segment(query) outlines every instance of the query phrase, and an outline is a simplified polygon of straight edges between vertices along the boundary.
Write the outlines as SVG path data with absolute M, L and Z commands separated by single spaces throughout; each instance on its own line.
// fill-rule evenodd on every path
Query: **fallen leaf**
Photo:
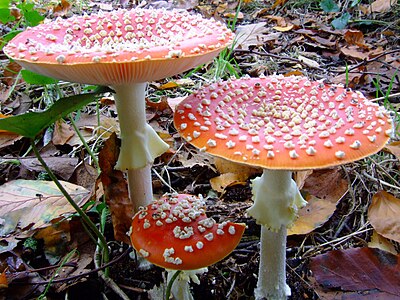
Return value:
M 386 251 L 395 255 L 399 254 L 398 253 L 395 248 L 394 244 L 390 242 L 391 241 L 387 239 L 379 234 L 374 230 L 370 240 L 368 243 L 368 247 L 373 248 L 378 248 L 378 249 Z
M 387 151 L 396 156 L 397 159 L 400 159 L 400 141 L 395 141 L 385 146 L 384 150 Z
M 364 39 L 364 35 L 362 31 L 356 30 L 347 30 L 344 35 L 344 38 L 348 45 L 358 45 L 356 46 L 366 47 Z
M 373 293 L 380 292 L 375 297 L 370 299 L 400 299 L 400 271 L 399 256 L 378 249 L 370 248 L 355 248 L 357 249 L 335 250 L 311 258 L 311 262 L 310 267 L 318 283 L 327 289 L 333 289 L 345 291 L 358 291 L 364 294 L 369 292 Z M 375 298 L 380 295 L 382 298 Z
M 170 81 L 160 86 L 159 89 L 162 90 L 170 89 L 175 88 L 179 86 L 176 82 L 172 81 Z
M 213 189 L 219 193 L 224 193 L 225 189 L 230 186 L 234 184 L 243 183 L 241 184 L 245 185 L 246 176 L 243 176 L 243 174 L 237 173 L 225 173 L 211 179 L 210 180 L 211 185 L 212 189 Z
M 0 275 L 0 290 L 7 288 L 8 288 L 8 282 L 7 278 L 6 273 L 8 269 L 8 268 L 7 266 L 5 270 L 3 270 L 3 271 Z
M 126 234 L 129 230 L 132 218 L 134 214 L 134 207 L 129 198 L 128 186 L 122 171 L 116 170 L 114 168 L 118 158 L 120 149 L 120 142 L 115 133 L 113 133 L 108 140 L 106 140 L 102 149 L 99 154 L 99 163 L 101 171 L 100 178 L 104 188 L 104 194 L 111 213 L 115 239 L 130 244 L 130 239 Z
M 169 98 L 167 100 L 168 104 L 172 111 L 173 112 L 175 112 L 175 107 L 182 101 L 187 97 L 185 96 L 181 97 Z
M 387 238 L 395 241 L 400 243 L 400 200 L 389 193 L 385 191 L 379 191 L 372 197 L 372 201 L 370 206 L 368 210 L 368 218 L 371 224 L 378 233 L 383 236 Z
M 263 38 L 268 31 L 268 30 L 265 26 L 267 22 L 261 22 L 252 24 L 244 25 L 239 25 L 236 30 L 236 36 L 234 44 L 234 47 L 247 50 L 251 46 L 256 46 L 261 45 L 265 42 Z
M 54 145 L 65 145 L 69 139 L 70 140 L 75 134 L 75 131 L 64 121 L 60 119 L 60 120 L 55 121 L 53 134 L 52 141 Z
M 288 228 L 288 235 L 301 234 L 306 234 L 323 225 L 332 215 L 335 212 L 337 204 L 347 192 L 348 188 L 348 182 L 343 178 L 339 168 L 330 169 L 315 170 L 310 174 L 305 173 L 306 178 L 305 180 L 300 178 L 297 180 L 299 185 L 304 180 L 302 192 L 306 194 L 305 199 L 308 203 L 306 206 L 299 210 L 299 217 L 291 228 Z
M 373 13 L 384 13 L 390 11 L 394 5 L 395 6 L 398 2 L 398 0 L 377 0 L 368 5 L 360 5 L 360 9 L 363 13 L 367 15 Z
M 54 219 L 67 214 L 75 213 L 73 208 L 62 194 L 54 182 L 49 181 L 31 180 L 23 180 L 21 179 L 8 182 L 0 186 L 0 217 L 2 220 L 0 227 L 0 235 L 8 234 L 14 231 L 17 227 L 23 229 L 28 228 L 32 230 L 48 226 L 51 222 Z M 67 182 L 61 181 L 61 183 L 78 206 L 82 206 L 91 196 L 89 191 L 79 186 Z
M 67 180 L 71 177 L 78 162 L 78 158 L 74 157 L 70 157 L 60 156 L 57 157 L 53 156 L 44 156 L 43 154 L 42 158 L 53 172 L 62 179 Z M 36 157 L 28 157 L 26 158 L 20 158 L 19 160 L 24 167 L 32 171 L 41 172 L 46 171 Z
M 369 54 L 358 47 L 354 46 L 347 46 L 349 47 L 344 47 L 339 50 L 346 56 L 357 59 L 362 60 L 367 59 Z
M 38 240 L 43 240 L 44 246 L 44 251 L 46 258 L 49 262 L 52 265 L 56 264 L 66 253 L 68 248 L 68 244 L 70 240 L 70 233 L 69 222 L 65 220 L 60 222 L 58 219 L 56 223 L 54 221 L 52 225 L 42 229 L 35 233 L 34 238 Z
M 262 172 L 262 168 L 253 167 L 233 162 L 230 161 L 219 157 L 215 157 L 214 160 L 214 164 L 217 170 L 220 174 L 229 173 L 233 173 L 242 174 L 242 176 L 246 177 L 246 179 L 251 176 L 256 174 L 260 174 Z
M 53 11 L 54 16 L 60 17 L 64 16 L 68 13 L 72 6 L 70 2 L 65 0 L 61 0 L 58 4 L 54 6 Z
M 273 9 L 274 9 L 279 6 L 283 6 L 288 0 L 276 0 L 272 7 L 270 8 Z
M 292 30 L 294 26 L 292 23 L 291 25 L 285 26 L 284 27 L 280 26 L 274 26 L 273 29 L 278 31 L 281 32 L 286 32 Z
M 320 67 L 319 63 L 314 60 L 313 60 L 301 55 L 299 55 L 298 58 L 298 60 L 305 64 L 307 66 L 313 68 L 318 68 Z

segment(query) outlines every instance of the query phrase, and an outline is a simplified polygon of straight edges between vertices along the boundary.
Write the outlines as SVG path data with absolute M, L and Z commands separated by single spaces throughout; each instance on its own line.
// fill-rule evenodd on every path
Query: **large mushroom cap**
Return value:
M 245 229 L 245 224 L 226 222 L 218 224 L 211 218 L 207 218 L 205 211 L 205 204 L 202 198 L 184 194 L 167 194 L 162 197 L 136 214 L 133 219 L 130 236 L 133 247 L 150 262 L 163 268 L 179 270 L 193 270 L 203 268 L 213 264 L 224 258 L 233 251 L 240 241 Z
M 103 85 L 117 85 L 156 80 L 177 74 L 210 60 L 228 45 L 232 43 L 233 33 L 224 25 L 212 19 L 205 19 L 198 15 L 192 15 L 185 11 L 157 9 L 145 9 L 137 8 L 132 10 L 120 10 L 104 13 L 73 17 L 69 19 L 59 19 L 28 29 L 17 36 L 3 48 L 4 53 L 27 69 L 49 76 L 67 81 Z
M 188 97 L 177 106 L 174 118 L 175 126 L 182 136 L 193 145 L 214 155 L 238 162 L 270 169 L 293 170 L 323 168 L 357 160 L 379 151 L 389 139 L 392 129 L 392 122 L 384 108 L 366 99 L 361 93 L 336 85 L 329 85 L 322 82 L 313 82 L 304 77 L 296 76 L 287 77 L 275 75 L 261 78 L 244 78 L 236 80 L 222 81 L 205 87 Z

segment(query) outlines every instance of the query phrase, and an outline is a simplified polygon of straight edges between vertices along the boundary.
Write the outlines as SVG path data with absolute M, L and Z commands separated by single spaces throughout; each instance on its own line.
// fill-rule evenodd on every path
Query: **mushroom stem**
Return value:
M 289 286 L 286 283 L 286 243 L 287 231 L 285 226 L 283 226 L 276 232 L 269 230 L 266 226 L 261 226 L 261 238 L 260 261 L 257 286 L 255 290 L 255 295 L 256 299 L 286 299 L 291 293 Z
M 200 284 L 200 281 L 197 275 L 201 275 L 209 270 L 205 267 L 206 268 L 202 268 L 194 270 L 187 270 L 181 271 L 177 277 L 172 284 L 171 293 L 175 299 L 184 300 L 192 300 L 194 299 L 190 291 L 190 280 L 196 284 Z M 167 270 L 167 282 L 170 282 L 177 270 Z
M 151 164 L 147 164 L 145 167 L 137 169 L 128 169 L 127 173 L 129 196 L 135 212 L 139 211 L 139 207 L 144 207 L 151 203 L 153 199 L 152 181 L 151 172 Z
M 123 85 L 114 86 L 117 110 L 120 126 L 120 130 L 121 146 L 119 158 L 117 162 L 116 168 L 120 170 L 128 170 L 129 182 L 128 180 L 130 198 L 136 209 L 140 206 L 145 206 L 152 202 L 152 196 L 151 173 L 150 168 L 155 158 L 165 152 L 170 146 L 163 141 L 146 121 L 145 100 L 145 95 L 146 83 L 135 83 Z
M 290 289 L 286 284 L 286 273 L 285 269 L 286 251 L 286 227 L 292 225 L 297 216 L 298 209 L 307 203 L 302 197 L 295 181 L 291 178 L 292 172 L 280 170 L 270 170 L 264 169 L 262 176 L 253 180 L 252 185 L 254 204 L 248 211 L 249 215 L 256 219 L 257 224 L 262 224 L 259 276 L 255 293 L 256 299 L 285 299 L 290 293 Z

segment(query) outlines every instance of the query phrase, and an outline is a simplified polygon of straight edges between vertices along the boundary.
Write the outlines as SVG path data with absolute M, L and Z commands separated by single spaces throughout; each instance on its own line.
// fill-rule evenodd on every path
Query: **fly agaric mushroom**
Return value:
M 263 168 L 263 175 L 252 182 L 252 188 L 254 205 L 247 211 L 262 227 L 259 277 L 255 293 L 256 299 L 285 299 L 291 293 L 286 283 L 285 263 L 286 255 L 286 228 L 292 225 L 297 216 L 298 209 L 306 204 L 291 176 L 291 171 L 322 168 L 339 165 L 366 157 L 380 150 L 387 142 L 392 131 L 392 124 L 387 112 L 377 104 L 367 100 L 362 94 L 338 85 L 328 85 L 322 82 L 313 82 L 304 77 L 274 76 L 223 81 L 206 86 L 181 102 L 176 108 L 174 119 L 175 126 L 183 137 L 193 145 L 211 154 L 236 162 Z
M 200 197 L 184 194 L 166 194 L 158 200 L 154 200 L 153 203 L 141 209 L 133 218 L 130 235 L 132 244 L 139 254 L 155 265 L 171 270 L 179 270 L 190 271 L 191 277 L 196 270 L 202 269 L 223 259 L 236 248 L 245 230 L 245 225 L 240 223 L 224 222 L 217 224 L 215 220 L 206 216 L 204 200 Z M 176 299 L 185 299 L 189 297 L 188 288 L 182 288 L 182 284 L 187 286 L 187 281 L 179 282 L 174 285 L 179 295 L 174 294 Z
M 69 19 L 59 19 L 30 28 L 16 36 L 3 49 L 4 53 L 25 68 L 41 74 L 72 82 L 110 86 L 115 90 L 117 110 L 119 119 L 122 143 L 117 168 L 128 171 L 128 181 L 131 200 L 136 208 L 147 205 L 152 199 L 151 173 L 150 166 L 154 159 L 166 151 L 169 147 L 146 122 L 145 105 L 145 96 L 146 82 L 173 76 L 210 60 L 233 41 L 233 33 L 224 25 L 214 20 L 205 19 L 198 15 L 192 15 L 185 11 L 157 9 L 143 9 L 137 8 L 132 10 L 124 10 L 73 17 Z

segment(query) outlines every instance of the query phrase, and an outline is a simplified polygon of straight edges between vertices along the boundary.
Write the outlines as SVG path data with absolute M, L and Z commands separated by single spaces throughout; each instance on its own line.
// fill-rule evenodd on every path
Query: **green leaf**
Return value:
M 36 11 L 26 11 L 25 13 L 24 11 L 25 22 L 26 20 L 26 25 L 32 27 L 36 26 L 42 22 L 45 18 L 45 17 L 41 15 Z
M 15 17 L 11 15 L 11 13 L 9 9 L 7 8 L 0 8 L 0 23 L 6 24 L 15 20 Z
M 343 15 L 338 18 L 334 19 L 331 23 L 334 28 L 339 30 L 344 29 L 347 25 L 349 21 L 351 18 L 351 14 L 350 14 L 347 12 L 346 11 Z
M 0 50 L 2 50 L 5 45 L 13 38 L 22 31 L 20 30 L 14 30 L 16 31 L 12 31 L 4 35 L 0 38 Z
M 10 6 L 10 0 L 0 0 L 0 8 L 9 8 Z
M 22 70 L 21 72 L 22 76 L 25 81 L 26 82 L 30 84 L 40 85 L 53 84 L 58 82 L 58 80 L 53 78 L 42 75 L 39 74 L 28 70 Z
M 335 1 L 331 0 L 321 0 L 320 5 L 324 12 L 337 12 L 339 11 L 339 7 L 336 3 Z
M 25 20 L 26 25 L 32 27 L 33 27 L 41 23 L 45 18 L 45 16 L 42 16 L 39 12 L 34 9 L 34 3 L 31 3 L 23 2 L 19 4 L 18 3 L 17 7 L 20 8 Z
M 32 139 L 36 137 L 39 133 L 57 120 L 68 115 L 70 113 L 95 100 L 96 96 L 105 92 L 110 91 L 108 87 L 98 87 L 94 92 L 85 94 L 62 98 L 53 104 L 48 110 L 41 112 L 31 112 L 21 115 L 0 119 L 0 129 L 10 131 Z

